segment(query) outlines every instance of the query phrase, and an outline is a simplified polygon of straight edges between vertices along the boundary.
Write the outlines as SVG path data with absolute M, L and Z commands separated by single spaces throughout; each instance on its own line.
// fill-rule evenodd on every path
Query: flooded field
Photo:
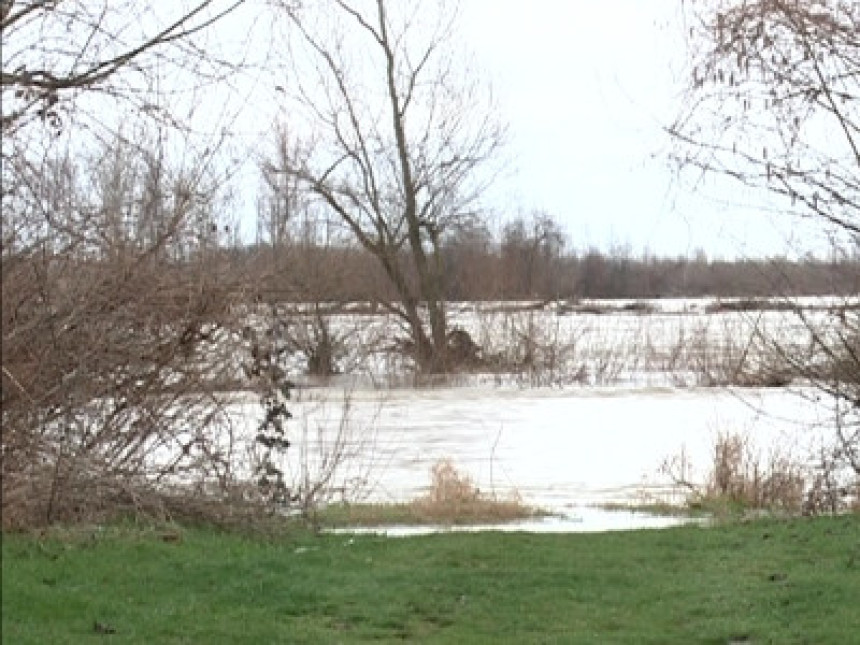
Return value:
M 717 389 L 711 388 L 657 389 L 583 388 L 563 390 L 472 387 L 449 387 L 428 389 L 365 390 L 311 389 L 300 391 L 293 406 L 296 449 L 289 451 L 289 478 L 297 482 L 329 477 L 333 500 L 389 502 L 408 501 L 427 492 L 432 465 L 449 458 L 462 473 L 468 475 L 483 492 L 503 497 L 518 496 L 523 502 L 551 511 L 555 517 L 509 528 L 582 531 L 666 525 L 678 520 L 600 510 L 603 504 L 680 503 L 685 493 L 661 468 L 667 459 L 683 456 L 689 478 L 701 482 L 710 466 L 714 441 L 719 433 L 744 433 L 761 454 L 808 455 L 819 445 L 831 414 L 823 403 L 816 406 L 789 389 Z M 335 453 L 342 462 L 329 474 Z
M 293 349 L 280 355 L 284 371 L 299 383 L 290 402 L 289 449 L 283 466 L 292 489 L 315 487 L 329 501 L 404 502 L 426 493 L 433 465 L 448 459 L 485 494 L 518 499 L 554 514 L 536 527 L 541 530 L 594 530 L 663 524 L 675 520 L 603 511 L 606 505 L 681 504 L 689 490 L 678 485 L 678 475 L 695 484 L 703 484 L 713 464 L 713 450 L 719 436 L 741 436 L 762 465 L 779 458 L 808 464 L 834 436 L 834 402 L 798 377 L 797 364 L 814 365 L 827 359 L 826 347 L 846 317 L 857 317 L 860 299 L 809 298 L 790 301 L 720 301 L 715 299 L 521 303 L 448 303 L 451 327 L 467 334 L 481 350 L 476 367 L 437 380 L 417 379 L 407 357 L 393 349 L 404 332 L 390 315 L 364 309 L 339 308 L 321 317 L 308 317 L 300 305 L 280 313 L 270 341 Z M 324 381 L 302 376 L 313 353 L 309 338 L 328 338 L 336 376 Z M 240 439 L 254 438 L 261 411 L 254 403 L 237 403 L 233 408 Z

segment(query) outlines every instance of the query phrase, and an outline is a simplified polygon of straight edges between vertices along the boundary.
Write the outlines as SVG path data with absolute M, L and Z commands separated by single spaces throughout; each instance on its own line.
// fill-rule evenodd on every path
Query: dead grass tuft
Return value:
M 492 494 L 484 494 L 468 475 L 459 471 L 448 458 L 435 463 L 431 471 L 431 484 L 429 492 L 411 503 L 412 508 L 421 521 L 445 524 L 462 524 L 486 522 L 502 522 L 528 518 L 539 515 L 538 511 L 523 504 L 519 495 L 515 493 L 505 499 Z

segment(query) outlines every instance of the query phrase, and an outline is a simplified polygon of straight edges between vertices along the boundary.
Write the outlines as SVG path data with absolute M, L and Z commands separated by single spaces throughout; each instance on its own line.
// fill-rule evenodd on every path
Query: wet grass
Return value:
M 860 634 L 860 516 L 813 519 L 768 520 L 706 528 L 693 527 L 601 534 L 549 535 L 487 533 L 438 535 L 398 539 L 374 536 L 322 535 L 295 532 L 268 538 L 197 528 L 77 530 L 40 536 L 4 535 L 2 547 L 2 641 L 12 643 L 304 643 L 332 642 L 543 643 L 847 643 Z
M 789 512 L 779 508 L 763 508 L 748 504 L 723 496 L 694 497 L 683 504 L 674 504 L 659 502 L 625 503 L 616 503 L 612 502 L 599 504 L 594 507 L 611 512 L 630 512 L 662 517 L 669 517 L 688 518 L 692 520 L 712 520 L 716 522 L 733 522 L 742 521 L 769 516 L 775 518 L 784 518 L 799 515 L 799 512 Z
M 595 505 L 598 509 L 613 512 L 630 512 L 665 517 L 675 517 L 696 519 L 713 517 L 715 513 L 710 509 L 705 507 L 693 505 L 683 505 L 660 502 L 622 503 L 608 502 Z
M 441 525 L 446 526 L 459 526 L 481 524 L 495 524 L 549 516 L 547 512 L 524 505 L 518 501 L 505 499 L 491 500 L 466 500 L 456 505 L 433 505 L 421 500 L 405 503 L 377 504 L 370 503 L 354 504 L 334 504 L 318 510 L 313 517 L 314 523 L 324 528 L 369 527 L 406 525 L 411 526 Z

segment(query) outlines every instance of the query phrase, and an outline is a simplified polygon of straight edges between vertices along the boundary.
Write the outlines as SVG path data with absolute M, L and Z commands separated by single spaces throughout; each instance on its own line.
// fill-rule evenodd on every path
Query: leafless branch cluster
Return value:
M 682 166 L 730 176 L 748 186 L 780 197 L 782 207 L 802 216 L 813 217 L 856 244 L 860 238 L 860 36 L 860 10 L 856 3 L 837 0 L 759 0 L 752 2 L 725 1 L 709 3 L 690 3 L 692 64 L 686 105 L 669 130 L 677 143 L 676 158 Z
M 25 523 L 69 519 L 105 502 L 87 488 L 91 485 L 110 492 L 192 480 L 226 483 L 230 476 L 229 425 L 217 395 L 238 380 L 229 358 L 235 326 L 230 306 L 243 292 L 211 245 L 213 223 L 203 216 L 213 195 L 203 195 L 204 183 L 181 175 L 172 178 L 166 164 L 154 164 L 150 154 L 141 160 L 118 144 L 102 152 L 112 167 L 74 168 L 67 158 L 46 160 L 46 174 L 30 178 L 34 191 L 23 201 L 29 208 L 4 210 L 5 238 L 2 253 L 2 419 L 4 521 Z
M 691 15 L 690 38 L 692 61 L 686 104 L 669 131 L 677 145 L 675 157 L 681 168 L 694 168 L 705 174 L 725 175 L 776 200 L 783 211 L 816 220 L 841 243 L 856 247 L 860 242 L 860 4 L 838 0 L 723 0 L 709 3 L 686 3 Z M 811 364 L 772 339 L 774 346 L 803 375 L 838 402 L 836 454 L 858 474 L 857 454 L 860 447 L 860 383 L 858 378 L 857 315 L 844 312 L 835 332 L 826 332 L 807 321 L 817 352 L 826 359 Z
M 156 509 L 180 485 L 207 495 L 223 495 L 232 482 L 231 427 L 220 392 L 236 383 L 233 303 L 243 295 L 242 282 L 222 259 L 217 243 L 227 236 L 216 205 L 223 195 L 213 177 L 213 149 L 196 152 L 188 146 L 182 161 L 169 113 L 153 88 L 170 65 L 193 64 L 202 76 L 210 60 L 193 39 L 241 3 L 207 0 L 183 8 L 122 3 L 32 0 L 0 3 L 2 131 L 2 319 L 2 508 L 5 527 L 99 518 L 123 510 Z M 141 112 L 118 133 L 102 123 L 114 115 L 120 98 Z M 93 96 L 109 99 L 82 119 L 76 117 L 94 107 L 80 102 Z
M 83 93 L 97 92 L 131 99 L 146 95 L 153 70 L 167 60 L 191 62 L 196 61 L 201 83 L 207 72 L 216 77 L 217 63 L 197 48 L 193 38 L 236 9 L 245 0 L 204 0 L 188 5 L 168 7 L 125 0 L 118 2 L 83 2 L 75 0 L 4 0 L 0 5 L 0 33 L 3 45 L 2 70 L 0 74 L 0 90 L 2 94 L 2 111 L 0 129 L 5 137 L 16 135 L 30 123 L 42 121 L 58 132 L 74 111 L 73 100 Z M 160 110 L 154 102 L 147 105 L 154 114 Z

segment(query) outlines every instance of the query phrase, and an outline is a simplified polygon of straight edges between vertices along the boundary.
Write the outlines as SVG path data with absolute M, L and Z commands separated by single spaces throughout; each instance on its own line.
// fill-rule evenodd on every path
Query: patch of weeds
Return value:
M 801 510 L 805 481 L 801 466 L 786 456 L 773 453 L 767 462 L 762 463 L 761 457 L 753 450 L 746 436 L 735 434 L 725 434 L 719 436 L 715 444 L 713 458 L 713 469 L 703 493 L 705 498 L 724 499 L 747 508 L 777 510 L 796 512 Z
M 404 525 L 459 525 L 500 523 L 545 516 L 545 512 L 524 504 L 517 493 L 504 497 L 482 492 L 468 475 L 459 471 L 449 459 L 438 461 L 432 468 L 430 489 L 426 494 L 410 502 L 390 504 L 343 504 L 331 505 L 319 511 L 318 520 L 321 525 L 329 527 Z
M 687 506 L 694 511 L 720 517 L 744 515 L 751 512 L 764 511 L 775 513 L 799 514 L 804 509 L 805 471 L 802 465 L 788 455 L 773 451 L 766 460 L 755 450 L 746 436 L 739 434 L 720 434 L 715 441 L 710 471 L 703 485 L 695 483 L 690 479 L 690 466 L 684 454 L 666 461 L 662 469 L 676 484 L 689 490 Z
M 455 524 L 489 522 L 506 522 L 536 516 L 535 510 L 523 504 L 520 497 L 516 492 L 507 498 L 501 498 L 493 494 L 484 494 L 468 475 L 460 472 L 449 459 L 439 461 L 433 467 L 431 473 L 431 487 L 426 495 L 413 501 L 411 505 L 417 514 L 429 521 L 444 524 Z

